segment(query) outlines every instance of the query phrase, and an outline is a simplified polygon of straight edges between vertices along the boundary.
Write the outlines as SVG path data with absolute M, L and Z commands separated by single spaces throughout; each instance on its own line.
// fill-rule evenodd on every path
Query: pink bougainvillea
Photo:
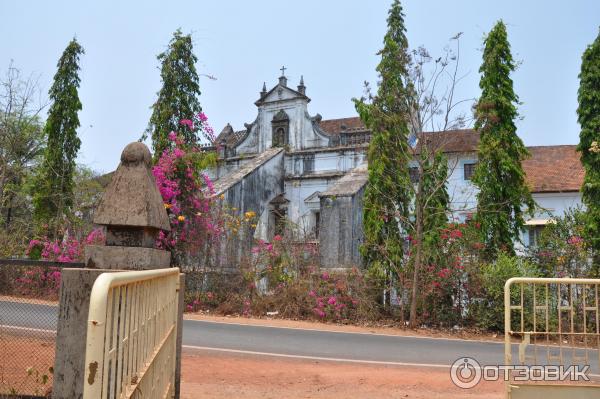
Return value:
M 39 259 L 64 263 L 78 262 L 83 260 L 83 249 L 85 245 L 104 244 L 105 237 L 102 229 L 94 229 L 84 238 L 80 240 L 73 237 L 66 236 L 61 240 L 50 240 L 46 238 L 30 240 L 26 254 L 29 258 L 37 260 Z
M 67 236 L 61 240 L 50 240 L 46 238 L 30 240 L 26 253 L 31 259 L 51 261 L 66 263 L 78 262 L 83 261 L 84 249 L 84 245 L 99 245 L 104 244 L 105 236 L 102 229 L 94 229 L 84 238 L 80 240 Z M 58 295 L 58 291 L 60 286 L 61 274 L 60 268 L 56 267 L 41 267 L 26 268 L 22 270 L 22 275 L 14 280 L 13 288 L 19 295 L 49 298 L 54 298 Z
M 196 252 L 216 238 L 221 236 L 223 232 L 223 223 L 212 215 L 214 187 L 210 178 L 204 171 L 210 164 L 209 156 L 200 145 L 192 146 L 186 145 L 177 132 L 171 132 L 168 137 L 170 144 L 162 153 L 152 171 L 169 217 L 171 228 L 170 232 L 161 232 L 156 243 L 158 248 L 171 250 L 176 263 L 184 257 Z M 186 128 L 197 131 L 198 135 L 214 144 L 214 134 L 212 128 L 208 125 L 206 116 L 202 113 L 197 115 L 193 119 L 182 119 L 179 124 Z

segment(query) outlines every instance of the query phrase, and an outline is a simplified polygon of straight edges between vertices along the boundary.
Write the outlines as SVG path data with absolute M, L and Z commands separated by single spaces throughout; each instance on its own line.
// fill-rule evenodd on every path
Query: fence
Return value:
M 61 271 L 64 267 L 84 267 L 81 263 L 64 263 L 15 259 L 0 259 L 0 398 L 27 397 L 45 397 L 52 385 L 52 369 L 54 362 L 55 339 L 58 310 L 57 302 Z
M 504 290 L 505 318 L 505 365 L 520 365 L 591 366 L 591 373 L 597 373 L 600 366 L 600 310 L 599 293 L 600 279 L 542 278 L 511 278 L 506 282 Z M 600 398 L 600 385 L 579 382 L 559 385 L 547 383 L 518 383 L 510 378 L 506 385 L 507 397 L 515 399 L 521 398 L 542 397 L 549 399 L 561 397 L 580 398 Z M 513 337 L 519 340 L 517 359 L 513 363 Z
M 84 384 L 84 399 L 115 398 L 162 398 L 173 397 L 175 376 L 176 356 L 177 314 L 179 282 L 179 268 L 113 273 L 102 273 L 95 282 L 91 293 L 86 348 L 86 372 Z

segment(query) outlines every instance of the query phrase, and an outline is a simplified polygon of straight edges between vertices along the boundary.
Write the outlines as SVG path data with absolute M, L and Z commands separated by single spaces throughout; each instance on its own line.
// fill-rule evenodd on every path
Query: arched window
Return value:
M 288 143 L 289 119 L 288 115 L 283 110 L 279 110 L 273 118 L 272 123 L 272 147 L 285 147 Z
M 273 136 L 273 142 L 272 146 L 275 147 L 283 147 L 285 144 L 285 132 L 284 128 L 280 127 L 275 132 Z

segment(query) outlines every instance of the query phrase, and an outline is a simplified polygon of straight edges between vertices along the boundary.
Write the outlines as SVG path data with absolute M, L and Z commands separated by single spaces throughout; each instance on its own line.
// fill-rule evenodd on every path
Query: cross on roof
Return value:
M 282 71 L 282 76 L 285 76 L 285 70 L 288 69 L 284 66 L 281 66 L 283 67 L 279 69 Z

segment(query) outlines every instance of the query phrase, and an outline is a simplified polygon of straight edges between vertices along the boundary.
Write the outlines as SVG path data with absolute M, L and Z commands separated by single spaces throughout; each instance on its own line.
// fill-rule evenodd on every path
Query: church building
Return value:
M 288 78 L 282 74 L 274 87 L 267 91 L 265 83 L 256 102 L 257 115 L 254 121 L 244 124 L 244 129 L 238 130 L 227 124 L 217 138 L 219 161 L 217 167 L 208 174 L 215 180 L 216 194 L 223 196 L 226 203 L 242 212 L 253 211 L 259 216 L 254 238 L 270 241 L 277 234 L 293 231 L 293 238 L 311 241 L 319 245 L 322 267 L 344 268 L 362 264 L 359 248 L 362 242 L 362 198 L 367 180 L 367 151 L 371 134 L 358 117 L 324 120 L 320 114 L 311 115 L 308 109 L 309 99 L 303 77 L 295 89 L 288 86 Z M 574 145 L 550 146 L 529 147 L 532 157 L 523 164 L 534 199 L 540 207 L 535 217 L 527 222 L 527 230 L 523 232 L 523 245 L 534 245 L 540 229 L 555 216 L 560 216 L 567 208 L 581 206 L 580 190 L 584 172 Z M 469 129 L 424 134 L 444 138 L 444 150 L 449 162 L 448 190 L 451 200 L 451 220 L 462 221 L 467 220 L 476 208 L 476 188 L 469 182 L 477 160 L 478 133 Z

